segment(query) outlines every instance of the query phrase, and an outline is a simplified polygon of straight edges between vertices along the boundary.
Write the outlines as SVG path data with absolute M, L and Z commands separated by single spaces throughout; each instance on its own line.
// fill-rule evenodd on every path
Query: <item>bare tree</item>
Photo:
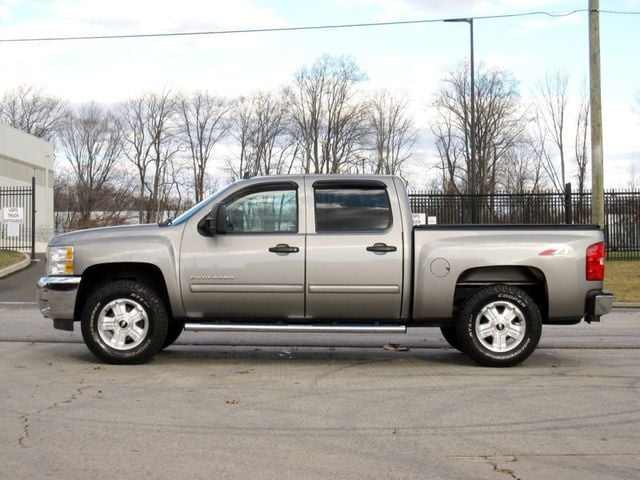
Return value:
M 546 156 L 545 169 L 557 191 L 563 192 L 567 179 L 567 172 L 565 145 L 565 119 L 567 111 L 569 75 L 565 72 L 547 73 L 543 83 L 538 83 L 538 90 L 540 97 L 538 110 L 539 120 L 546 127 L 546 131 L 558 153 L 558 163 L 551 154 Z
M 288 158 L 286 155 L 290 146 L 289 139 L 286 135 L 287 131 L 287 111 L 285 105 L 280 96 L 266 92 L 258 92 L 253 99 L 253 124 L 250 134 L 251 162 L 253 166 L 253 175 L 267 175 L 289 173 L 291 169 L 291 162 L 287 162 Z
M 439 123 L 432 126 L 432 132 L 435 138 L 435 144 L 440 160 L 440 164 L 438 167 L 441 173 L 441 183 L 443 192 L 449 194 L 459 194 L 470 190 L 471 183 L 469 179 L 470 173 L 470 162 L 469 157 L 465 156 L 465 149 L 461 148 L 461 144 L 465 144 L 466 138 L 461 139 L 458 135 L 454 119 L 447 114 L 440 114 Z
M 56 233 L 62 233 L 74 229 L 78 223 L 79 215 L 78 203 L 75 194 L 74 182 L 67 170 L 56 170 L 54 174 L 54 215 L 55 229 Z
M 369 103 L 368 120 L 374 146 L 375 164 L 375 174 L 397 175 L 402 176 L 402 166 L 413 154 L 413 148 L 417 140 L 418 131 L 413 121 L 408 114 L 408 101 L 406 97 L 395 96 L 388 91 L 380 91 L 375 94 Z
M 180 98 L 178 104 L 180 115 L 180 131 L 182 140 L 188 147 L 191 158 L 194 181 L 195 199 L 197 203 L 204 198 L 205 181 L 207 166 L 215 146 L 222 140 L 229 130 L 228 115 L 231 109 L 231 103 L 224 98 L 215 96 L 205 92 L 197 92 L 191 96 Z
M 470 87 L 468 65 L 464 65 L 447 75 L 435 96 L 434 105 L 437 110 L 438 120 L 432 127 L 440 162 L 444 192 L 467 193 L 492 193 L 499 183 L 500 165 L 514 148 L 521 142 L 527 122 L 519 104 L 519 96 L 516 82 L 507 72 L 497 69 L 489 70 L 480 65 L 476 72 L 476 106 L 475 131 L 476 157 L 472 163 L 470 148 L 471 125 L 470 118 Z M 476 179 L 475 192 L 471 187 L 472 170 Z
M 110 189 L 110 180 L 122 150 L 121 129 L 119 124 L 111 113 L 105 110 L 95 103 L 90 103 L 81 106 L 77 112 L 69 112 L 64 120 L 60 133 L 60 141 L 65 155 L 73 172 L 74 187 L 74 194 L 77 200 L 76 207 L 79 214 L 77 224 L 78 228 L 86 228 L 93 225 L 92 220 L 92 213 L 98 210 L 104 210 L 104 204 L 99 205 Z
M 125 152 L 127 157 L 134 165 L 137 171 L 139 179 L 139 223 L 146 223 L 155 222 L 158 216 L 158 212 L 164 211 L 162 203 L 161 187 L 163 187 L 167 164 L 172 161 L 178 151 L 177 130 L 175 123 L 177 111 L 177 100 L 169 90 L 165 90 L 160 93 L 148 93 L 124 103 L 121 107 L 120 113 L 124 130 Z
M 325 54 L 309 68 L 303 68 L 296 73 L 293 84 L 286 89 L 288 101 L 292 113 L 294 137 L 303 151 L 302 167 L 303 171 L 313 173 L 338 173 L 348 168 L 349 162 L 357 158 L 362 149 L 366 134 L 366 110 L 363 103 L 356 101 L 356 84 L 364 79 L 364 75 L 353 59 L 346 57 L 332 57 Z
M 40 89 L 26 85 L 22 85 L 5 93 L 0 104 L 0 122 L 7 124 L 17 129 L 48 141 L 52 141 L 58 129 L 61 125 L 65 115 L 66 103 L 58 98 L 48 95 Z
M 640 186 L 640 169 L 636 163 L 632 163 L 628 165 L 627 180 L 627 187 L 632 190 L 637 190 Z
M 146 106 L 146 96 L 141 96 L 130 100 L 120 106 L 120 117 L 123 128 L 124 151 L 127 158 L 135 166 L 138 176 L 139 183 L 138 188 L 138 201 L 139 223 L 143 223 L 145 219 L 147 208 L 147 203 L 145 197 L 145 180 L 147 176 L 147 172 L 151 167 L 152 160 L 151 155 L 152 144 L 147 131 L 146 124 L 148 114 Z
M 538 150 L 544 153 L 542 157 L 544 168 L 555 190 L 560 192 L 564 191 L 565 186 L 569 179 L 571 151 L 566 148 L 573 140 L 573 157 L 579 192 L 584 191 L 588 173 L 589 160 L 588 153 L 589 124 L 590 116 L 586 87 L 582 87 L 582 94 L 578 100 L 574 117 L 571 111 L 571 99 L 569 93 L 569 75 L 565 72 L 557 72 L 546 75 L 544 83 L 538 85 L 539 96 L 536 121 L 537 137 L 540 143 Z M 575 128 L 571 139 L 570 120 L 575 119 Z
M 575 158 L 577 170 L 578 188 L 579 192 L 583 193 L 585 189 L 588 172 L 589 161 L 588 150 L 589 132 L 590 110 L 590 104 L 585 91 L 578 106 L 578 113 L 576 121 L 576 129 L 574 145 Z
M 531 138 L 524 136 L 520 142 L 506 153 L 504 161 L 501 165 L 501 171 L 499 175 L 501 185 L 506 191 L 519 193 L 528 192 L 541 192 L 547 185 L 542 163 L 539 159 L 539 152 L 536 151 L 536 142 Z
M 161 221 L 165 218 L 174 218 L 181 212 L 189 208 L 193 203 L 193 197 L 189 194 L 192 188 L 193 182 L 193 173 L 189 162 L 172 161 L 167 163 L 162 172 L 162 177 L 159 186 L 156 220 Z M 206 179 L 206 173 L 203 180 Z
M 232 180 L 238 180 L 242 178 L 246 175 L 250 175 L 251 167 L 248 163 L 249 147 L 253 118 L 253 102 L 251 97 L 241 97 L 234 102 L 231 117 L 231 131 L 233 136 L 239 144 L 239 164 L 236 169 L 232 162 L 228 162 L 227 170 L 230 175 Z
M 234 110 L 233 130 L 234 136 L 240 144 L 239 157 L 239 163 L 229 162 L 227 169 L 233 178 L 240 178 L 244 176 L 269 175 L 291 173 L 297 153 L 296 143 L 292 137 L 290 127 L 291 123 L 287 110 L 287 106 L 282 95 L 271 92 L 257 92 L 248 97 L 243 97 L 236 102 Z

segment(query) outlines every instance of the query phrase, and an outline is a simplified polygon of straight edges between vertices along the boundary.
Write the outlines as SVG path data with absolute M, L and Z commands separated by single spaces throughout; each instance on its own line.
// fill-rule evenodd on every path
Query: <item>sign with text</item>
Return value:
M 414 226 L 423 225 L 426 223 L 426 214 L 422 213 L 412 213 L 413 223 Z
M 24 223 L 24 212 L 22 207 L 3 207 L 3 222 L 6 223 L 20 223 L 18 224 Z
M 20 224 L 15 222 L 11 223 L 7 223 L 7 237 L 19 237 L 20 233 Z

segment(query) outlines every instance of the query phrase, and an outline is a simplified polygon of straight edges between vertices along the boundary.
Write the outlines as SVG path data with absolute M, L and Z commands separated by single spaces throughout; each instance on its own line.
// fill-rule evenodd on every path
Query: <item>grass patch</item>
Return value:
M 24 256 L 19 252 L 8 250 L 0 250 L 0 268 L 4 268 L 12 265 L 19 262 L 24 259 Z
M 607 262 L 605 278 L 605 286 L 606 290 L 613 292 L 615 301 L 624 302 L 640 302 L 640 261 L 633 261 L 611 260 Z

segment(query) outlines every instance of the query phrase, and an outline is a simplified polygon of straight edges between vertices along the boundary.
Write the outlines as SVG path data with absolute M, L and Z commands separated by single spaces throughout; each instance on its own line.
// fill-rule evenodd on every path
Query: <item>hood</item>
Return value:
M 130 225 L 105 227 L 74 231 L 56 236 L 49 241 L 49 246 L 71 246 L 96 239 L 102 239 L 113 237 L 123 238 L 129 235 L 152 234 L 165 227 L 160 227 L 156 224 L 144 224 L 142 225 Z

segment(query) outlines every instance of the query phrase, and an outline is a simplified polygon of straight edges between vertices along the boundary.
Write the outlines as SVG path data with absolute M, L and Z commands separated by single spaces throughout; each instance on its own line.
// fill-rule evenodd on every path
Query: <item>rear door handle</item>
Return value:
M 273 253 L 282 254 L 297 253 L 299 252 L 299 248 L 294 246 L 290 246 L 286 244 L 279 244 L 274 247 L 269 248 L 269 252 Z
M 398 251 L 396 246 L 391 246 L 387 245 L 384 243 L 375 243 L 374 245 L 366 247 L 366 250 L 371 252 L 378 253 L 385 253 Z

